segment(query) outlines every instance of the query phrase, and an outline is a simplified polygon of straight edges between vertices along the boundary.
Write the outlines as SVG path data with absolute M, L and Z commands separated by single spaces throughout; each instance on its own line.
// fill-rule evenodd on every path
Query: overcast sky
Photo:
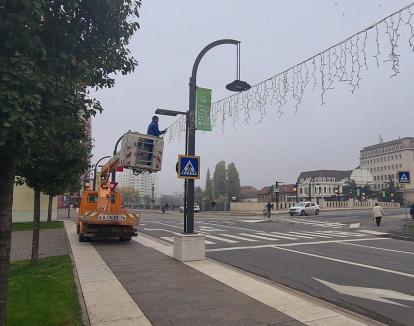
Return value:
M 130 49 L 139 63 L 134 73 L 127 76 L 117 76 L 115 88 L 98 91 L 97 96 L 105 111 L 93 119 L 94 161 L 111 153 L 117 138 L 129 129 L 145 133 L 155 108 L 188 110 L 188 83 L 193 63 L 200 50 L 210 42 L 224 38 L 233 38 L 241 41 L 241 78 L 255 84 L 284 70 L 323 50 L 407 5 L 412 0 L 345 0 L 330 1 L 326 0 L 259 0 L 255 1 L 239 0 L 143 0 L 139 21 L 141 26 L 130 44 Z M 414 56 L 407 44 L 405 29 L 401 39 L 402 44 L 398 50 L 401 55 L 400 75 L 390 79 L 392 72 L 386 63 L 378 69 L 373 58 L 374 52 L 368 51 L 368 71 L 363 72 L 359 90 L 352 95 L 348 86 L 339 86 L 327 93 L 325 105 L 320 106 L 320 93 L 307 92 L 297 113 L 292 105 L 286 106 L 284 115 L 279 119 L 274 109 L 270 107 L 263 123 L 238 124 L 235 129 L 230 126 L 223 131 L 219 128 L 210 132 L 196 132 L 196 154 L 201 156 L 201 179 L 199 185 L 204 186 L 207 167 L 213 170 L 218 161 L 234 162 L 238 169 L 242 185 L 252 185 L 259 189 L 276 181 L 294 183 L 301 171 L 321 169 L 354 169 L 359 163 L 359 149 L 377 143 L 379 134 L 387 141 L 400 137 L 413 136 L 414 110 L 414 90 L 412 80 L 414 73 Z M 235 46 L 225 45 L 212 50 L 203 58 L 198 71 L 197 85 L 213 89 L 213 102 L 229 95 L 224 85 L 235 79 Z M 184 139 L 170 143 L 166 142 L 162 170 L 159 175 L 161 193 L 181 192 L 183 181 L 176 178 L 175 167 L 177 155 L 184 153 Z M 160 115 L 160 129 L 165 128 L 176 119 Z

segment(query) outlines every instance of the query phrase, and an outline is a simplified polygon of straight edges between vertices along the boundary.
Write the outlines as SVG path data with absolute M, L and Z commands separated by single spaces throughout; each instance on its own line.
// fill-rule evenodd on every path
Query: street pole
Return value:
M 198 67 L 203 56 L 211 49 L 217 46 L 225 44 L 232 44 L 238 46 L 240 41 L 229 39 L 223 39 L 211 43 L 204 48 L 198 55 L 193 65 L 192 72 L 189 82 L 189 102 L 188 125 L 187 123 L 188 131 L 188 155 L 195 155 L 195 136 L 196 128 L 195 124 L 196 104 L 197 75 Z M 187 203 L 184 203 L 184 209 L 186 213 L 184 232 L 186 234 L 190 234 L 194 233 L 194 179 L 188 179 L 187 182 L 187 192 L 186 190 Z
M 95 163 L 94 172 L 93 187 L 93 191 L 97 190 L 96 189 L 96 177 L 97 169 L 98 165 L 103 159 L 110 158 L 110 156 L 105 156 L 101 158 L 100 158 L 96 164 Z

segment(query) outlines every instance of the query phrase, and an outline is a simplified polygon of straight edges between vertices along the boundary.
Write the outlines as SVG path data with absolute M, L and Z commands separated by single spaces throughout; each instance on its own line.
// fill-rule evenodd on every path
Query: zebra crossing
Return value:
M 324 221 L 312 220 L 299 218 L 277 217 L 276 217 L 270 221 L 275 222 L 280 222 L 296 224 L 297 224 L 320 227 L 326 228 L 337 229 L 343 228 L 348 226 L 347 224 L 336 222 L 328 222 Z M 258 219 L 253 219 L 255 220 L 249 219 L 251 220 L 241 220 L 241 222 L 248 223 L 261 223 L 268 222 L 268 220 Z
M 357 233 L 357 232 L 333 230 L 323 230 L 307 231 L 299 230 L 283 232 L 253 230 L 249 231 L 246 230 L 230 233 L 223 229 L 211 227 L 202 227 L 200 226 L 197 232 L 204 235 L 206 239 L 206 245 L 238 245 L 243 243 L 247 244 L 268 243 L 275 243 L 301 241 L 339 240 L 348 239 L 366 238 L 368 234 Z M 158 237 L 163 240 L 172 243 L 174 242 L 174 235 L 178 234 L 177 231 L 165 228 L 147 228 L 149 227 L 143 229 L 144 232 L 150 235 L 156 236 L 161 232 L 164 234 Z M 165 232 L 169 234 L 168 236 L 164 236 Z

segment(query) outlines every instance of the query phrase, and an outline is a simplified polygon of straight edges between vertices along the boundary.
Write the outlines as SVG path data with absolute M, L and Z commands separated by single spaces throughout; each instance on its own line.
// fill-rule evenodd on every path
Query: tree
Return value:
M 198 185 L 195 189 L 194 198 L 195 203 L 199 203 L 197 204 L 202 205 L 204 194 L 204 193 L 201 187 L 199 186 Z
M 357 199 L 357 192 L 358 186 L 354 180 L 352 179 L 347 181 L 346 181 L 343 187 L 342 188 L 342 195 L 346 198 Z
M 213 178 L 214 195 L 216 199 L 220 197 L 224 197 L 226 194 L 226 176 L 227 174 L 226 165 L 225 161 L 221 161 L 216 164 L 214 173 Z
M 383 191 L 378 193 L 378 198 L 380 201 L 391 202 L 396 202 L 402 204 L 404 203 L 403 195 L 401 191 L 396 187 L 394 182 L 395 181 L 391 180 L 388 183 L 388 187 L 384 190 Z
M 87 169 L 90 156 L 90 146 L 89 138 L 85 131 L 85 124 L 75 115 L 59 116 L 55 121 L 51 120 L 43 126 L 39 126 L 43 129 L 50 129 L 48 139 L 36 142 L 31 145 L 32 148 L 31 155 L 18 165 L 18 172 L 23 181 L 34 190 L 34 216 L 31 260 L 33 265 L 38 263 L 39 235 L 40 211 L 40 193 L 57 194 L 69 191 L 72 186 L 79 183 L 79 179 L 82 173 Z M 60 125 L 60 128 L 52 128 L 56 125 Z
M 137 19 L 140 2 L 132 0 L 30 0 L 16 0 L 10 1 L 0 0 L 0 40 L 2 47 L 0 54 L 0 74 L 2 81 L 0 85 L 0 159 L 3 167 L 0 176 L 0 260 L 0 326 L 4 325 L 6 294 L 10 255 L 11 229 L 11 217 L 16 166 L 20 159 L 19 151 L 30 152 L 32 143 L 48 133 L 35 127 L 68 104 L 73 108 L 78 103 L 78 113 L 88 116 L 102 109 L 99 102 L 88 96 L 88 87 L 112 87 L 114 83 L 113 74 L 120 71 L 125 74 L 133 70 L 137 62 L 131 57 L 127 46 L 132 35 L 139 27 Z M 47 94 L 55 94 L 50 101 Z
M 214 198 L 213 189 L 213 182 L 211 178 L 210 169 L 207 169 L 206 181 L 205 188 L 205 195 L 204 193 L 207 202 L 206 205 L 206 209 L 210 209 L 211 202 L 212 202 Z
M 226 192 L 229 199 L 231 199 L 233 196 L 238 197 L 240 193 L 240 181 L 239 174 L 235 165 L 232 161 L 230 164 L 229 162 L 227 169 L 226 188 Z

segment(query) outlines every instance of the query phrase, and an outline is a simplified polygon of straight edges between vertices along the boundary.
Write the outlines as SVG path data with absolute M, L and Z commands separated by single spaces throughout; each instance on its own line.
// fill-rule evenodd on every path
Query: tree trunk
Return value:
M 48 223 L 51 222 L 52 211 L 53 201 L 53 195 L 49 195 L 48 210 L 47 221 Z
M 71 201 L 71 197 L 72 197 L 71 193 L 69 193 L 69 197 L 68 210 L 67 216 L 68 220 L 70 217 L 70 213 Z
M 33 230 L 32 247 L 31 262 L 32 264 L 36 264 L 38 263 L 39 243 L 39 239 L 40 217 L 40 190 L 38 189 L 34 189 L 34 209 Z
M 13 194 L 15 175 L 15 168 L 16 164 L 15 157 L 8 157 L 5 155 L 0 154 L 0 159 L 3 167 L 0 174 L 0 326 L 6 325 L 5 324 L 6 301 L 8 277 L 10 261 L 11 235 L 12 207 L 13 203 Z

